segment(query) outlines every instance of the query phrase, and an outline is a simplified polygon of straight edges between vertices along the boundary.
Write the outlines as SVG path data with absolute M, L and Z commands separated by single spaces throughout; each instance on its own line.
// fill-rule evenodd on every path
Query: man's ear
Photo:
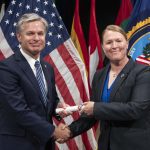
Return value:
M 18 33 L 17 32 L 16 36 L 20 44 L 21 39 L 21 35 Z

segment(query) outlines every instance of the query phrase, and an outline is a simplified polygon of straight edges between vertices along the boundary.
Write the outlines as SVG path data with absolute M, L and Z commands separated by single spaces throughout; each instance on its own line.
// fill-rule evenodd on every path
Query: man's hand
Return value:
M 62 143 L 70 138 L 71 134 L 71 133 L 68 127 L 64 124 L 61 123 L 57 126 L 59 127 L 56 127 L 54 132 L 53 135 L 54 139 L 60 143 Z
M 60 144 L 62 144 L 69 140 L 71 137 L 71 132 L 68 126 L 64 126 L 63 129 L 64 130 L 69 130 L 70 132 L 70 133 L 69 137 L 63 138 L 58 138 L 56 141 Z

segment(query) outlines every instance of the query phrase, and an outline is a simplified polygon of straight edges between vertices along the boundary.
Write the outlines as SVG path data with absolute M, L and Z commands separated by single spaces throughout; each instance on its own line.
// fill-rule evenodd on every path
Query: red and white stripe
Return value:
M 1 21 L 4 15 L 5 11 L 5 5 L 6 4 L 2 3 L 0 13 L 0 21 Z
M 89 95 L 88 84 L 86 74 L 85 67 L 74 46 L 72 43 L 71 39 L 68 39 L 64 44 L 60 45 L 57 49 L 53 50 L 49 55 L 45 57 L 45 60 L 50 63 L 54 67 L 56 80 L 56 88 L 59 95 L 60 100 L 72 106 L 81 104 L 84 102 L 89 100 Z M 81 135 L 68 142 L 63 145 L 61 144 L 62 145 L 57 144 L 59 149 L 60 148 L 67 150 L 67 145 L 69 149 L 80 150 L 91 150 L 96 149 L 97 145 L 94 134 L 92 129 L 91 128 L 88 132 Z M 69 116 L 63 120 L 67 124 L 69 124 L 74 120 L 78 119 L 79 115 L 78 111 L 71 116 Z
M 10 56 L 14 53 L 11 49 L 6 39 L 5 38 L 5 37 L 2 31 L 1 26 L 0 29 L 0 60 L 3 60 L 1 59 L 6 58 Z
M 89 81 L 91 86 L 93 78 L 93 77 L 97 69 L 99 69 L 103 67 L 103 62 L 101 49 L 101 45 L 100 38 L 98 32 L 97 23 L 96 23 L 95 6 L 95 0 L 91 0 L 91 4 L 90 17 L 90 22 L 89 39 L 89 58 L 90 56 L 89 61 Z
M 146 65 L 150 65 L 150 61 L 147 57 L 146 59 L 144 55 L 141 55 L 137 57 L 136 60 L 138 63 L 141 63 Z

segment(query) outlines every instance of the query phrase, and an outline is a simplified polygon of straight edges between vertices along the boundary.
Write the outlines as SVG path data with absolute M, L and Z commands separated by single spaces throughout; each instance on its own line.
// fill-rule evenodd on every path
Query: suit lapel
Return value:
M 133 67 L 134 63 L 135 62 L 131 59 L 130 59 L 126 66 L 125 66 L 118 76 L 116 82 L 115 80 L 115 84 L 113 86 L 110 96 L 110 101 L 113 101 L 113 97 L 114 97 L 118 89 L 119 89 L 122 84 L 126 79 L 127 78 L 130 71 Z
M 42 101 L 42 97 L 41 93 L 40 88 L 37 81 L 35 76 L 30 66 L 27 61 L 21 53 L 20 51 L 19 51 L 15 53 L 15 58 L 18 63 L 18 65 L 19 65 L 21 69 L 27 77 L 33 86 L 35 90 L 35 92 L 36 90 L 38 95 L 39 93 L 40 99 L 41 101 L 44 106 L 45 106 L 43 100 Z
M 107 74 L 107 73 L 109 69 L 110 65 L 109 65 L 105 67 L 101 76 L 99 76 L 97 83 L 97 87 L 99 87 L 95 90 L 98 90 L 97 94 L 98 92 L 98 96 L 97 100 L 100 101 L 101 101 L 102 93 L 103 93 L 103 89 L 105 81 Z M 100 92 L 99 93 L 99 91 L 100 91 Z

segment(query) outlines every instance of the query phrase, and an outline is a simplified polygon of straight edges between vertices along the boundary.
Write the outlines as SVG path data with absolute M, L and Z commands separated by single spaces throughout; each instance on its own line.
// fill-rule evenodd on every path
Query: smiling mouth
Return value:
M 38 47 L 42 44 L 31 44 L 32 47 Z
M 112 51 L 112 53 L 118 53 L 120 51 Z
M 34 47 L 39 47 L 41 45 L 31 45 Z

